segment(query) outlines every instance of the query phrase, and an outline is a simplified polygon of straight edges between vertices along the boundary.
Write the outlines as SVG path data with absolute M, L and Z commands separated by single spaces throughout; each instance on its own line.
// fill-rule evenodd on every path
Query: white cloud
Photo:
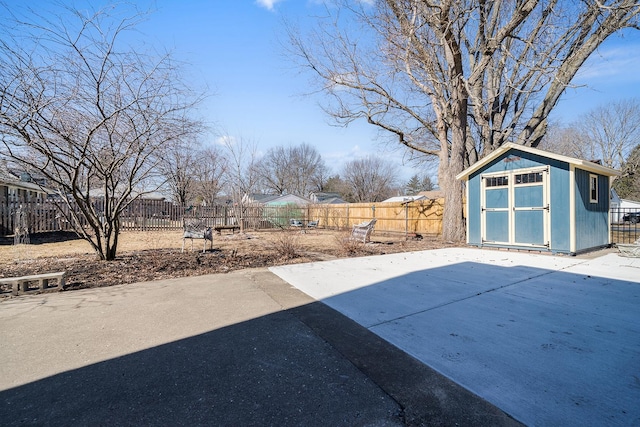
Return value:
M 274 6 L 278 3 L 282 1 L 283 0 L 256 0 L 256 4 L 267 9 L 271 11 L 274 10 Z
M 228 135 L 218 136 L 214 141 L 214 145 L 227 146 L 231 146 L 236 145 L 238 141 L 236 137 Z
M 576 77 L 576 81 L 609 80 L 613 78 L 619 81 L 637 81 L 638 75 L 637 71 L 640 66 L 640 56 L 636 53 L 640 52 L 640 44 L 617 46 L 606 49 L 601 49 L 593 54 L 578 73 Z

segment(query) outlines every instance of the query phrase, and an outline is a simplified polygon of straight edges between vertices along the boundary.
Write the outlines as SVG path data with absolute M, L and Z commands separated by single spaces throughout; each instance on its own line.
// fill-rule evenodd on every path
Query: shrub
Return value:
M 296 258 L 300 256 L 301 244 L 300 246 L 299 236 L 296 231 L 291 230 L 282 230 L 277 236 L 273 243 L 274 244 L 274 248 L 283 258 L 287 259 L 291 259 Z
M 351 232 L 347 231 L 336 235 L 336 239 L 338 244 L 338 248 L 342 255 L 349 256 L 354 256 L 358 255 L 364 251 L 364 243 L 358 241 L 351 238 Z

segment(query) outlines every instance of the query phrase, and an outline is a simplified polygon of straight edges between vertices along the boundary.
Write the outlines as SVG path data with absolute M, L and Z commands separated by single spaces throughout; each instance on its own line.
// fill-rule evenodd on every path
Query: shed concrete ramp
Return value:
M 625 258 L 612 253 L 592 259 L 464 248 L 450 248 L 438 250 L 358 258 L 275 267 L 270 270 L 305 293 L 339 311 L 419 360 L 492 403 L 526 425 L 640 425 L 640 271 L 640 259 Z

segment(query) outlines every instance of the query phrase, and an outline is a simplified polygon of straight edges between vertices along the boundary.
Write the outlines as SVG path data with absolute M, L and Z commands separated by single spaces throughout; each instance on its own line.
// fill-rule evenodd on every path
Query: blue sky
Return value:
M 308 143 L 318 150 L 328 165 L 337 173 L 343 162 L 353 157 L 378 152 L 382 147 L 374 141 L 378 130 L 365 123 L 355 123 L 347 128 L 332 126 L 318 104 L 321 98 L 305 96 L 310 90 L 310 75 L 301 75 L 286 57 L 281 43 L 285 38 L 282 26 L 282 17 L 305 20 L 309 16 L 322 10 L 317 2 L 301 0 L 273 1 L 209 1 L 201 0 L 178 2 L 167 0 L 158 0 L 152 3 L 157 10 L 142 29 L 144 33 L 157 38 L 158 42 L 174 50 L 175 54 L 191 64 L 195 78 L 205 82 L 213 94 L 206 102 L 205 109 L 207 119 L 213 122 L 218 131 L 228 132 L 231 136 L 255 141 L 262 152 L 273 146 Z M 401 166 L 402 154 L 385 151 L 384 156 L 392 156 Z M 410 167 L 404 167 L 403 177 L 414 173 Z
M 402 165 L 402 153 L 385 147 L 376 141 L 377 129 L 365 123 L 353 123 L 347 128 L 331 126 L 328 118 L 317 104 L 321 101 L 320 95 L 308 97 L 311 74 L 301 74 L 287 59 L 280 41 L 285 40 L 282 28 L 282 16 L 301 23 L 310 22 L 310 16 L 323 12 L 319 0 L 136 0 L 141 9 L 148 7 L 155 10 L 139 29 L 149 43 L 172 50 L 177 58 L 188 63 L 195 84 L 208 87 L 211 95 L 203 105 L 202 113 L 205 119 L 214 125 L 214 129 L 234 137 L 255 141 L 262 152 L 273 146 L 307 143 L 315 147 L 336 173 L 345 160 L 372 153 L 394 160 L 402 169 L 403 181 L 422 170 Z M 574 83 L 588 86 L 577 90 L 569 89 L 552 117 L 569 122 L 601 103 L 640 95 L 640 33 L 628 31 L 623 38 L 614 37 L 604 44 Z M 76 5 L 84 4 L 84 0 L 77 0 Z M 430 171 L 430 175 L 435 179 L 435 171 Z
M 153 3 L 157 9 L 144 29 L 191 63 L 196 71 L 196 76 L 206 81 L 215 95 L 207 101 L 206 111 L 209 119 L 232 135 L 256 141 L 261 149 L 266 151 L 270 146 L 306 143 L 313 145 L 336 172 L 346 159 L 373 153 L 394 159 L 402 168 L 404 178 L 423 171 L 402 165 L 402 152 L 395 152 L 376 141 L 377 130 L 365 123 L 353 123 L 346 129 L 329 125 L 329 120 L 318 105 L 321 96 L 306 97 L 301 95 L 309 92 L 310 74 L 301 75 L 289 62 L 279 41 L 285 40 L 282 29 L 282 16 L 305 23 L 311 15 L 322 13 L 322 6 L 315 0 L 289 0 L 185 1 L 157 0 Z M 623 38 L 614 37 L 601 48 L 575 82 L 589 87 L 568 90 L 553 116 L 568 123 L 602 102 L 640 95 L 640 35 L 630 31 Z

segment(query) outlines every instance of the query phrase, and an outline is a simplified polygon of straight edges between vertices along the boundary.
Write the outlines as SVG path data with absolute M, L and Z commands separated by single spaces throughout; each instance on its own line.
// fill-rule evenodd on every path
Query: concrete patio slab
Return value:
M 640 295 L 640 260 L 610 254 L 592 259 L 464 248 L 447 249 L 276 267 L 270 270 L 304 292 L 346 315 L 386 340 L 480 396 L 527 425 L 640 425 Z
M 340 313 L 302 293 L 264 268 L 213 275 L 181 278 L 77 291 L 21 296 L 0 302 L 0 426 L 46 425 L 104 425 L 205 426 L 218 425 L 385 426 L 440 425 L 518 427 L 522 425 L 503 412 Z

